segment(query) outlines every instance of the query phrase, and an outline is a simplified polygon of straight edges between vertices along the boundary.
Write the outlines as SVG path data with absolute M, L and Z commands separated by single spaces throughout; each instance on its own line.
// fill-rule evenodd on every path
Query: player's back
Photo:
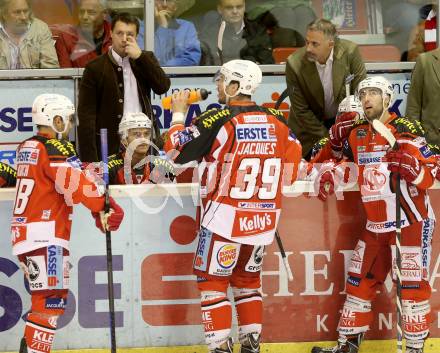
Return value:
M 17 149 L 17 180 L 16 195 L 11 228 L 14 254 L 19 254 L 52 244 L 58 245 L 68 248 L 68 242 L 70 234 L 72 207 L 67 205 L 62 188 L 76 185 L 66 185 L 66 169 L 56 167 L 68 163 L 73 166 L 77 163 L 74 148 L 69 142 L 52 139 L 41 136 L 36 136 L 23 142 Z
M 230 238 L 237 242 L 267 244 L 271 242 L 280 216 L 283 172 L 288 163 L 290 168 L 287 182 L 294 181 L 301 156 L 301 148 L 299 143 L 290 132 L 281 112 L 252 104 L 236 105 L 228 107 L 229 115 L 219 129 L 209 152 L 204 159 L 208 163 L 202 188 L 206 196 L 202 225 L 223 237 Z M 200 120 L 199 125 L 203 125 L 204 120 Z M 204 118 L 209 120 L 209 116 Z

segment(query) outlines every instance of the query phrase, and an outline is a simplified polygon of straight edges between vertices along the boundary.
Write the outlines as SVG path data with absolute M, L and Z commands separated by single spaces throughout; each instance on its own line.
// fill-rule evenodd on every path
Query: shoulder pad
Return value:
M 123 166 L 124 162 L 124 161 L 121 155 L 119 154 L 115 154 L 108 157 L 108 168 L 109 170 L 114 169 L 120 169 L 117 167 Z
M 368 120 L 364 118 L 359 118 L 361 119 L 356 120 L 354 123 L 353 127 L 355 127 L 363 125 L 368 125 L 369 123 L 369 121 Z
M 282 121 L 287 123 L 286 119 L 281 111 L 277 109 L 268 107 L 269 108 L 266 108 L 269 113 L 282 120 Z
M 17 174 L 15 169 L 12 167 L 4 163 L 0 162 L 0 178 L 3 178 L 6 182 L 5 187 L 14 186 L 15 187 Z
M 159 168 L 165 172 L 175 174 L 175 169 L 173 164 L 169 159 L 160 157 L 158 156 L 152 156 L 151 161 L 155 168 Z
M 395 127 L 397 132 L 402 134 L 403 133 L 409 133 L 413 135 L 420 136 L 424 136 L 424 131 L 419 121 L 410 119 L 405 117 L 399 117 L 391 121 L 390 125 L 394 126 Z
M 324 137 L 319 140 L 319 141 L 314 144 L 311 150 L 311 158 L 315 157 L 321 150 L 326 144 L 329 140 L 329 138 L 328 137 Z
M 223 120 L 230 116 L 230 110 L 228 109 L 220 109 L 214 108 L 205 112 L 197 118 L 196 126 L 200 127 L 204 127 L 206 129 L 210 129 L 215 125 L 216 125 Z
M 431 151 L 435 154 L 440 154 L 440 146 L 439 146 L 436 144 L 432 144 L 428 143 L 428 146 Z
M 65 140 L 52 139 L 48 139 L 44 142 L 43 142 L 46 149 L 49 157 L 52 156 L 61 156 L 66 158 L 76 156 L 76 152 L 73 146 L 73 144 Z

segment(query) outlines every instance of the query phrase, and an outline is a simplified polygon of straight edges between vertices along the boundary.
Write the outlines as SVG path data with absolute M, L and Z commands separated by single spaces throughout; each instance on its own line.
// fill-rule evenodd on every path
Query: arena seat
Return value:
M 382 44 L 384 45 L 359 45 L 360 52 L 364 62 L 397 62 L 401 60 L 401 55 L 400 50 L 396 47 L 392 45 Z
M 300 48 L 297 47 L 277 47 L 272 50 L 272 54 L 276 64 L 280 64 L 285 63 L 289 55 L 296 51 L 296 50 Z

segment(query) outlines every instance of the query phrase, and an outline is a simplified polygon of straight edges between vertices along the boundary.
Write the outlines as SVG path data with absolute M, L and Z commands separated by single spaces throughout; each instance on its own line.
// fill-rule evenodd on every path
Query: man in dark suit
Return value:
M 411 77 L 411 85 L 407 100 L 406 115 L 408 117 L 420 121 L 424 130 L 428 143 L 440 146 L 440 108 L 439 104 L 440 98 L 440 48 L 419 55 Z
M 100 144 L 99 129 L 108 128 L 108 151 L 110 155 L 118 152 L 119 147 L 118 126 L 124 113 L 137 112 L 143 112 L 153 120 L 153 142 L 161 148 L 159 127 L 153 116 L 150 100 L 151 91 L 157 94 L 163 94 L 170 88 L 170 81 L 163 70 L 152 52 L 141 50 L 136 41 L 136 37 L 139 31 L 139 23 L 135 16 L 126 13 L 115 14 L 112 23 L 112 46 L 108 53 L 104 54 L 92 61 L 86 67 L 81 82 L 79 95 L 78 114 L 79 120 L 78 137 L 81 160 L 85 162 L 91 162 L 100 160 Z
M 308 25 L 307 29 L 305 46 L 289 56 L 286 65 L 286 79 L 291 105 L 289 119 L 289 125 L 303 146 L 303 156 L 308 158 L 314 144 L 323 137 L 328 136 L 328 129 L 333 125 L 338 105 L 346 95 L 345 82 L 348 76 L 353 75 L 353 79 L 350 83 L 350 94 L 353 94 L 359 82 L 366 78 L 366 70 L 357 45 L 349 41 L 337 38 L 336 28 L 329 20 L 317 19 Z

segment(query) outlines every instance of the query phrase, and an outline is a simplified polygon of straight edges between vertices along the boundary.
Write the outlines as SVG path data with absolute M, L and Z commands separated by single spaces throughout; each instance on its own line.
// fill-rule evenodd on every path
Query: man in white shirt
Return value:
M 330 21 L 323 19 L 317 19 L 308 25 L 306 36 L 306 45 L 289 56 L 286 65 L 286 79 L 291 105 L 289 120 L 289 125 L 303 146 L 303 156 L 308 157 L 314 144 L 323 137 L 328 136 L 328 129 L 333 125 L 338 105 L 346 95 L 345 80 L 353 74 L 353 79 L 350 83 L 349 94 L 353 94 L 359 82 L 366 77 L 366 70 L 356 43 L 337 38 L 336 28 Z
M 81 159 L 85 162 L 94 162 L 100 159 L 99 129 L 108 128 L 108 151 L 110 155 L 119 152 L 118 126 L 123 115 L 132 112 L 142 112 L 153 119 L 152 141 L 161 148 L 158 122 L 154 119 L 150 101 L 151 91 L 159 95 L 164 93 L 170 88 L 170 81 L 160 66 L 156 58 L 152 52 L 140 50 L 136 40 L 139 30 L 139 23 L 136 17 L 127 13 L 119 13 L 113 17 L 112 28 L 112 46 L 108 53 L 102 55 L 87 64 L 81 82 L 78 107 L 79 126 L 78 131 L 78 139 Z

